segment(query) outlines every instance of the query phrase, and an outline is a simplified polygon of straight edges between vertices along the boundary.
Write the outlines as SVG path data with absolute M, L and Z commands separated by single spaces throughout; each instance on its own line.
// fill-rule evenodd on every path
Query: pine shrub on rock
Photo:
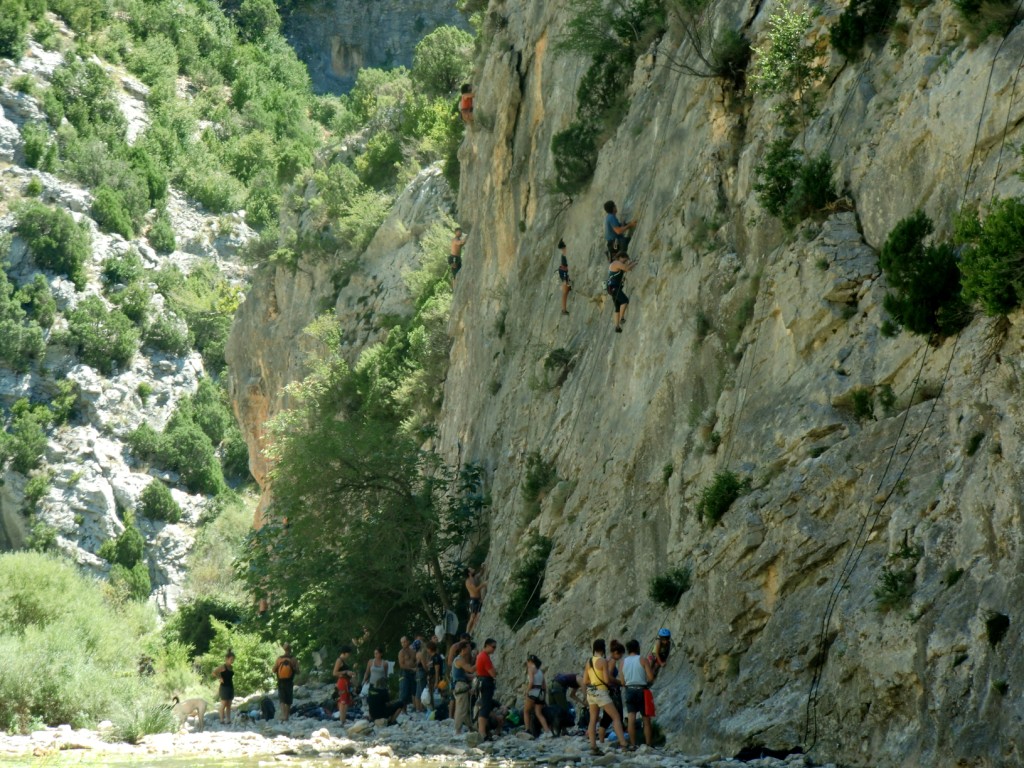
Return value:
M 124 368 L 131 361 L 139 347 L 139 333 L 134 323 L 121 310 L 108 308 L 99 296 L 89 296 L 81 301 L 68 316 L 68 335 L 73 347 L 83 362 L 106 375 L 111 375 L 115 367 Z
M 671 570 L 655 577 L 651 580 L 648 593 L 652 601 L 665 608 L 673 608 L 678 604 L 683 594 L 690 590 L 692 579 L 692 573 L 689 567 L 679 567 Z
M 956 242 L 964 246 L 960 265 L 964 298 L 968 301 L 979 303 L 987 315 L 1005 315 L 1021 305 L 1024 295 L 1024 200 L 1017 198 L 995 200 L 988 210 L 983 222 L 976 211 L 965 213 L 957 223 Z
M 15 231 L 26 241 L 34 259 L 39 267 L 67 276 L 80 291 L 85 287 L 88 277 L 85 266 L 91 255 L 91 238 L 87 227 L 77 224 L 72 216 L 64 210 L 51 207 L 33 200 L 18 210 Z
M 153 479 L 140 496 L 136 511 L 138 515 L 151 519 L 173 523 L 177 523 L 181 518 L 182 512 L 180 507 L 174 499 L 169 489 L 159 480 Z
M 916 334 L 929 335 L 935 333 L 942 335 L 954 334 L 970 321 L 970 313 L 961 295 L 960 269 L 957 263 L 955 250 L 950 243 L 928 243 L 934 228 L 931 220 L 919 210 L 898 223 L 890 233 L 880 253 L 879 262 L 890 288 L 883 301 L 883 306 L 899 324 Z

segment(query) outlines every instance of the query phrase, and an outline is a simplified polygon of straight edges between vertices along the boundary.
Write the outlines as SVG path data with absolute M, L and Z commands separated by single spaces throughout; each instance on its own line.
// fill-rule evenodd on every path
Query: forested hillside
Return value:
M 241 3 L 1 0 L 0 19 L 0 248 L 5 262 L 0 278 L 3 490 L 0 494 L 0 545 L 24 553 L 0 555 L 0 591 L 10 612 L 0 636 L 5 658 L 20 659 L 0 674 L 0 722 L 26 732 L 43 722 L 84 726 L 112 717 L 125 740 L 171 727 L 166 703 L 172 693 L 201 692 L 229 646 L 240 655 L 235 684 L 241 696 L 267 686 L 276 628 L 257 620 L 255 599 L 235 577 L 236 557 L 254 516 L 250 464 L 264 459 L 250 454 L 225 394 L 232 374 L 224 353 L 233 317 L 253 278 L 279 271 L 294 276 L 304 265 L 319 264 L 341 285 L 351 279 L 360 256 L 376 234 L 405 228 L 401 194 L 411 180 L 431 179 L 418 221 L 440 219 L 448 206 L 445 175 L 458 185 L 456 150 L 463 130 L 448 91 L 466 70 L 473 39 L 458 28 L 424 29 L 413 69 L 363 70 L 348 96 L 314 95 L 307 70 L 282 36 L 279 10 L 271 0 L 245 0 Z M 428 322 L 445 324 L 444 298 L 430 299 L 436 268 L 416 272 Z M 63 673 L 43 685 L 54 667 Z

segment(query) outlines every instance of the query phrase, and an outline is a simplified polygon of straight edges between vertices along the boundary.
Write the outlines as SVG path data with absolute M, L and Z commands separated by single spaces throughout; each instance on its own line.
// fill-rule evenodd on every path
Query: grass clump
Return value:
M 733 502 L 750 489 L 751 483 L 750 478 L 743 478 L 735 473 L 725 470 L 716 474 L 711 483 L 701 491 L 696 509 L 699 519 L 710 525 L 717 523 L 731 506 Z
M 119 713 L 112 719 L 113 727 L 107 736 L 109 741 L 126 743 L 134 745 L 139 743 L 144 736 L 159 733 L 175 732 L 178 727 L 178 721 L 169 704 L 156 702 L 151 702 L 143 705 L 122 707 Z
M 891 565 L 883 566 L 873 593 L 878 610 L 884 612 L 908 606 L 915 590 L 916 574 L 916 566 L 923 553 L 919 547 L 909 545 L 905 540 L 898 550 L 890 556 Z
M 544 602 L 542 591 L 547 562 L 552 548 L 552 542 L 549 538 L 534 534 L 527 540 L 525 553 L 519 559 L 510 579 L 511 586 L 509 599 L 502 611 L 502 618 L 506 625 L 513 631 L 523 623 L 529 621 L 538 615 Z
M 883 301 L 883 306 L 897 323 L 916 334 L 945 336 L 954 334 L 969 322 L 970 314 L 961 293 L 961 272 L 952 243 L 928 243 L 933 230 L 933 223 L 921 210 L 898 222 L 890 233 L 881 251 L 879 262 L 890 288 Z
M 666 572 L 653 578 L 650 583 L 648 593 L 650 599 L 659 605 L 666 608 L 674 608 L 679 602 L 682 596 L 692 587 L 692 572 L 690 568 L 684 566 Z

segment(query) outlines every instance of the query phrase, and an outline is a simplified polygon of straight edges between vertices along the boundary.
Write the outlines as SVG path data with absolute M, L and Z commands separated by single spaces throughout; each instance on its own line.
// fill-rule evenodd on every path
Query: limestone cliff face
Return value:
M 375 0 L 316 0 L 298 5 L 284 20 L 284 31 L 300 57 L 307 64 L 315 90 L 322 92 L 346 92 L 353 86 L 359 69 L 363 67 L 382 67 L 411 66 L 416 43 L 428 32 L 441 25 L 466 26 L 465 17 L 456 10 L 454 3 L 435 0 L 405 0 L 382 2 Z
M 895 222 L 922 207 L 946 234 L 961 201 L 1022 194 L 1018 158 L 1024 102 L 1013 81 L 1024 46 L 1024 27 L 972 49 L 964 45 L 956 11 L 945 0 L 898 12 L 906 50 L 882 46 L 857 65 L 830 59 L 820 115 L 801 137 L 808 156 L 828 152 L 846 201 L 826 220 L 789 235 L 760 209 L 753 193 L 754 170 L 778 128 L 765 100 L 731 92 L 718 81 L 682 75 L 670 60 L 689 55 L 672 31 L 636 63 L 628 106 L 586 192 L 569 203 L 545 191 L 553 170 L 549 141 L 575 116 L 575 89 L 589 62 L 557 53 L 574 3 L 523 0 L 489 5 L 497 25 L 475 75 L 477 122 L 463 146 L 459 219 L 471 233 L 453 303 L 451 356 L 440 435 L 443 451 L 489 468 L 494 502 L 489 566 L 491 583 L 479 632 L 499 639 L 500 691 L 518 690 L 525 653 L 538 652 L 552 672 L 580 667 L 594 636 L 650 639 L 661 625 L 673 629 L 675 654 L 656 687 L 660 720 L 672 743 L 689 751 L 730 753 L 748 744 L 811 749 L 813 759 L 859 765 L 1002 765 L 1019 761 L 1016 712 L 1024 671 L 1011 652 L 1020 646 L 1022 499 L 1021 314 L 998 322 L 978 317 L 960 337 L 932 346 L 917 336 L 882 336 L 884 282 L 876 254 Z M 295 340 L 321 298 L 333 297 L 325 269 L 263 275 L 244 306 L 230 351 L 237 406 L 256 444 L 263 415 L 280 407 L 282 385 L 297 375 Z M 614 334 L 606 295 L 601 204 L 609 197 L 642 222 L 631 250 L 640 264 L 629 276 L 630 311 L 624 334 Z M 552 538 L 540 617 L 512 633 L 499 618 L 525 534 L 535 531 Z M 726 468 L 753 482 L 717 525 L 702 524 L 695 511 L 701 491 Z M 760 46 L 776 4 L 725 0 L 715 5 L 715 27 L 740 27 Z M 526 456 L 533 451 L 555 464 L 560 481 L 542 500 L 540 514 L 526 514 L 521 496 Z M 884 566 L 912 569 L 916 584 L 909 608 L 880 613 L 873 595 Z M 693 569 L 693 587 L 671 611 L 646 597 L 650 578 L 680 565 Z M 559 312 L 555 243 L 566 239 L 574 283 L 568 317 Z M 840 10 L 828 2 L 811 35 L 821 39 Z M 558 348 L 572 356 L 561 372 L 544 369 L 547 355 Z M 857 410 L 858 389 L 877 396 L 872 418 Z M 920 558 L 890 558 L 920 548 Z
M 580 665 L 594 636 L 651 639 L 659 626 L 670 626 L 678 645 L 657 689 L 660 720 L 675 744 L 694 752 L 731 752 L 747 744 L 813 748 L 813 758 L 865 765 L 1000 765 L 1018 758 L 1017 736 L 1010 726 L 1024 670 L 1010 656 L 1019 639 L 1021 503 L 1020 315 L 1000 323 L 979 318 L 958 338 L 933 347 L 917 336 L 882 336 L 884 283 L 875 254 L 894 224 L 920 206 L 947 232 L 960 201 L 1021 194 L 1017 157 L 1024 100 L 1012 87 L 1024 42 L 1024 28 L 974 49 L 964 46 L 952 4 L 940 1 L 898 16 L 908 31 L 905 53 L 882 47 L 857 66 L 830 59 L 822 112 L 803 136 L 807 155 L 829 153 L 848 204 L 824 222 L 789 236 L 760 210 L 753 194 L 754 168 L 778 130 L 764 100 L 730 93 L 718 82 L 674 72 L 667 59 L 687 55 L 669 35 L 636 64 L 627 112 L 601 154 L 594 180 L 571 204 L 544 191 L 553 170 L 549 140 L 574 117 L 576 86 L 588 63 L 556 52 L 574 4 L 528 0 L 490 5 L 503 20 L 477 75 L 477 125 L 462 148 L 461 221 L 471 233 L 453 306 L 453 344 L 441 435 L 445 446 L 492 469 L 493 515 L 490 572 L 508 575 L 530 530 L 553 538 L 540 617 L 512 634 L 498 617 L 511 592 L 504 576 L 493 576 L 480 631 L 498 638 L 506 692 L 517 682 L 526 652 L 537 652 L 553 670 Z M 609 197 L 642 223 L 630 251 L 641 260 L 627 280 L 632 303 L 624 334 L 613 334 L 610 303 L 602 292 L 605 269 L 601 204 Z M 872 596 L 883 568 L 914 561 L 888 558 L 905 544 L 922 549 L 910 609 L 880 613 Z M 700 492 L 725 468 L 752 478 L 753 486 L 714 527 L 701 524 L 695 510 Z M 526 454 L 536 451 L 555 464 L 561 480 L 533 520 L 524 514 L 520 491 Z M 766 22 L 777 3 L 717 3 L 715 25 L 743 26 L 756 45 L 765 45 Z M 650 578 L 678 565 L 693 568 L 693 586 L 673 611 L 659 608 L 646 597 Z M 575 285 L 567 317 L 560 315 L 554 272 L 558 237 L 566 239 Z M 865 421 L 854 418 L 853 391 L 889 387 L 896 402 Z M 549 388 L 542 360 L 559 347 L 573 355 L 563 384 Z M 985 622 L 996 612 L 1010 617 L 1006 638 L 995 644 Z M 820 38 L 840 11 L 828 2 L 812 33 Z

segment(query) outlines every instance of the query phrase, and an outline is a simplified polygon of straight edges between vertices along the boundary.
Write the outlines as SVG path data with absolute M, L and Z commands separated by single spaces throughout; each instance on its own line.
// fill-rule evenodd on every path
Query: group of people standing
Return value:
M 592 751 L 599 752 L 598 739 L 603 741 L 609 729 L 615 733 L 618 744 L 630 749 L 638 745 L 637 724 L 641 721 L 644 742 L 653 747 L 655 707 L 651 689 L 671 650 L 671 632 L 662 628 L 649 655 L 642 655 L 639 640 L 633 639 L 623 645 L 617 640 L 596 639 L 582 673 L 562 673 L 548 680 L 540 659 L 532 653 L 524 661 L 522 724 L 540 738 L 550 738 L 562 732 L 563 726 L 576 724 L 569 710 L 569 696 L 585 710 L 579 720 L 580 728 L 585 724 Z M 453 718 L 455 735 L 474 727 L 483 740 L 502 728 L 511 708 L 500 704 L 497 697 L 496 640 L 488 637 L 479 649 L 468 633 L 464 633 L 442 654 L 437 636 L 423 644 L 421 636 L 412 641 L 403 636 L 398 657 L 399 697 L 389 701 L 389 667 L 381 648 L 375 648 L 363 674 L 363 689 L 367 698 L 370 718 L 394 721 L 412 705 L 418 713 L 435 708 L 442 720 L 449 716 L 448 702 L 454 702 Z M 340 718 L 344 718 L 352 699 L 351 688 L 356 675 L 348 664 L 351 647 L 344 646 L 333 671 L 338 681 Z
M 287 721 L 290 716 L 290 710 L 293 700 L 295 678 L 301 671 L 297 658 L 293 655 L 291 645 L 285 641 L 282 646 L 283 653 L 276 658 L 271 670 L 277 684 L 281 721 Z M 231 712 L 234 695 L 234 669 L 235 655 L 230 647 L 226 652 L 224 662 L 213 670 L 212 677 L 218 681 L 218 711 L 221 724 L 231 723 Z

